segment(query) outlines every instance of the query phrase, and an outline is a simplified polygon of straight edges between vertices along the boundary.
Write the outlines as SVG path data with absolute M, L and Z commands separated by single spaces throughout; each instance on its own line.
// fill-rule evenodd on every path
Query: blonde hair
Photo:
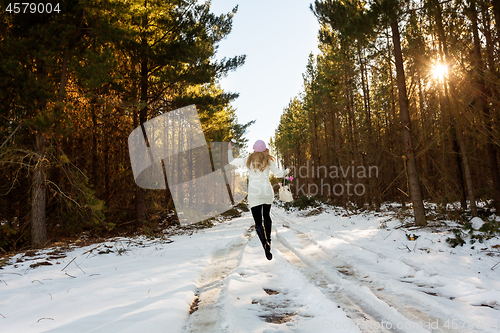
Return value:
M 269 149 L 267 149 L 263 152 L 254 152 L 250 154 L 247 160 L 247 167 L 256 171 L 258 170 L 260 171 L 264 171 L 271 163 L 271 161 L 275 162 L 275 158 L 269 154 Z

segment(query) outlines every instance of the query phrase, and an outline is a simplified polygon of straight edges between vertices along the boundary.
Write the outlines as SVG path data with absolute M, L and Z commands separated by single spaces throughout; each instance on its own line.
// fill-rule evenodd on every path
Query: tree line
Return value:
M 244 63 L 245 55 L 216 60 L 214 56 L 219 42 L 229 34 L 237 7 L 228 13 L 217 15 L 211 12 L 209 2 L 203 3 L 193 0 L 70 0 L 60 2 L 59 13 L 14 14 L 4 11 L 9 2 L 2 0 L 0 4 L 0 196 L 0 249 L 7 251 L 31 245 L 42 246 L 55 237 L 73 236 L 83 232 L 105 233 L 129 227 L 146 229 L 151 221 L 175 221 L 175 210 L 169 190 L 144 190 L 135 185 L 128 154 L 127 139 L 132 130 L 157 116 L 186 105 L 196 104 L 207 141 L 227 141 L 232 138 L 245 145 L 243 134 L 251 123 L 239 124 L 230 103 L 239 95 L 223 90 L 217 82 L 220 78 Z
M 305 72 L 303 92 L 292 99 L 284 111 L 272 142 L 285 164 L 297 167 L 310 163 L 317 166 L 355 166 L 359 168 L 374 166 L 379 168 L 378 178 L 349 173 L 338 177 L 298 177 L 292 189 L 302 185 L 325 186 L 325 180 L 333 187 L 348 181 L 362 185 L 366 189 L 361 196 L 344 193 L 319 193 L 339 204 L 369 205 L 377 209 L 384 200 L 412 204 L 416 225 L 425 225 L 427 219 L 423 201 L 428 200 L 443 204 L 460 203 L 459 211 L 469 211 L 474 216 L 478 215 L 477 200 L 484 200 L 500 212 L 500 177 L 499 162 L 500 140 L 500 82 L 498 69 L 500 45 L 500 1 L 496 0 L 346 0 L 316 0 L 310 7 L 320 24 L 318 54 L 310 56 Z

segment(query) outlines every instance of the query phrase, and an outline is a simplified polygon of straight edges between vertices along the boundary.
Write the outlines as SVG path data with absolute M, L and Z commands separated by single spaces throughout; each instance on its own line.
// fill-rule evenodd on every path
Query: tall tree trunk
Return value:
M 463 129 L 461 124 L 459 118 L 451 114 L 451 109 L 456 110 L 461 110 L 457 104 L 458 98 L 453 80 L 449 79 L 448 83 L 451 99 L 446 88 L 445 91 L 445 98 L 451 121 L 451 132 L 454 137 L 456 136 L 461 156 L 461 161 L 463 165 L 463 174 L 465 178 L 465 189 L 471 210 L 472 216 L 478 216 L 477 210 L 475 192 L 472 179 L 465 139 L 463 133 Z M 444 59 L 446 64 L 450 64 L 451 60 L 449 59 L 447 39 L 444 31 L 441 6 L 438 0 L 433 0 L 433 3 L 435 11 L 435 16 L 439 39 L 441 47 L 439 51 Z M 461 169 L 460 161 L 457 159 L 458 168 Z M 451 67 L 449 71 L 451 76 L 452 74 Z M 463 185 L 463 180 L 460 181 Z
M 419 112 L 421 123 L 422 132 L 426 133 L 426 113 L 427 115 L 423 89 L 421 72 L 420 74 L 418 67 L 416 73 L 417 73 L 418 81 L 417 86 L 418 84 L 419 106 Z M 422 159 L 422 169 L 423 169 L 422 173 L 424 178 L 430 175 L 429 168 L 429 158 L 428 154 L 423 154 Z M 422 143 L 423 146 L 427 146 L 429 143 L 423 142 Z M 426 140 L 425 138 L 422 140 Z
M 361 79 L 363 95 L 363 101 L 365 112 L 365 122 L 367 129 L 367 135 L 365 147 L 366 152 L 362 152 L 364 157 L 366 153 L 366 163 L 364 162 L 365 171 L 371 166 L 376 164 L 374 156 L 376 156 L 375 146 L 377 141 L 373 134 L 371 115 L 370 90 L 368 79 L 368 73 L 361 50 L 361 46 L 358 46 L 357 50 L 360 64 Z M 379 211 L 381 202 L 380 196 L 380 192 L 378 189 L 377 179 L 374 177 L 369 177 L 368 181 L 369 189 L 369 193 L 368 195 L 370 204 L 375 206 L 376 211 Z
M 330 166 L 334 165 L 331 156 L 333 151 L 333 147 L 335 144 L 334 129 L 333 120 L 328 118 L 333 118 L 333 110 L 330 109 L 330 112 L 327 113 L 326 109 L 331 107 L 328 102 L 328 100 L 325 96 L 321 96 L 322 103 L 321 104 L 322 120 L 324 124 L 325 128 L 324 145 L 325 143 L 325 164 Z M 328 177 L 328 182 L 331 190 L 333 187 L 333 179 L 330 177 Z M 331 192 L 328 196 L 331 197 Z
M 313 161 L 314 161 L 320 165 L 321 165 L 321 160 L 319 150 L 318 128 L 317 119 L 316 105 L 313 99 L 312 106 L 312 112 L 313 120 L 312 118 L 313 126 L 314 146 L 312 150 L 314 153 Z M 314 99 L 314 96 L 315 92 L 311 93 L 313 94 L 312 98 Z
M 490 78 L 488 81 L 488 86 L 490 93 L 488 102 L 491 106 L 492 119 L 492 123 L 497 125 L 491 130 L 494 135 L 493 139 L 496 143 L 500 142 L 500 129 L 499 125 L 500 121 L 500 96 L 499 92 L 500 84 L 500 77 L 497 71 L 497 67 L 495 59 L 495 48 L 491 31 L 491 19 L 490 14 L 485 2 L 481 2 L 481 8 L 483 20 L 483 29 L 486 41 L 486 51 Z M 500 39 L 499 35 L 497 39 Z M 498 146 L 497 151 L 498 153 Z
M 32 245 L 36 247 L 44 245 L 47 241 L 46 214 L 47 195 L 46 190 L 46 161 L 47 140 L 43 132 L 37 132 L 36 137 L 36 150 L 38 159 L 34 169 L 32 181 L 31 214 L 31 229 Z M 54 126 L 56 127 L 58 124 L 59 113 L 62 107 L 62 103 L 65 95 L 65 88 L 67 79 L 67 67 L 69 58 L 68 51 L 63 54 L 60 84 L 53 115 L 55 120 Z M 40 61 L 41 65 L 37 73 L 40 80 L 45 74 L 43 70 L 43 61 Z
M 31 222 L 31 229 L 32 245 L 36 247 L 43 246 L 47 241 L 46 218 L 46 181 L 45 164 L 46 142 L 43 133 L 37 133 L 36 137 L 37 153 L 39 156 L 37 163 L 34 170 L 32 182 L 32 191 Z
M 426 220 L 421 191 L 416 167 L 415 152 L 414 154 L 411 132 L 411 125 L 409 111 L 409 104 L 407 94 L 405 77 L 401 46 L 400 35 L 397 21 L 395 20 L 389 25 L 391 26 L 397 78 L 397 84 L 399 92 L 400 115 L 402 124 L 403 139 L 406 161 L 408 172 L 410 196 L 412 201 L 416 225 L 421 226 L 426 225 Z
M 465 176 L 466 185 L 467 193 L 467 197 L 469 198 L 469 202 L 471 210 L 472 216 L 477 217 L 478 215 L 475 199 L 474 189 L 472 179 L 470 167 L 465 145 L 465 140 L 461 124 L 457 121 L 456 129 L 456 133 L 459 144 L 460 150 L 463 158 L 462 161 L 463 165 L 463 169 Z
M 96 110 L 98 106 L 97 105 L 97 98 L 94 96 L 91 100 L 91 116 L 93 128 L 92 129 L 92 140 L 91 161 L 91 165 L 92 181 L 96 187 L 98 185 L 98 141 L 97 137 L 98 133 L 98 126 Z
M 110 180 L 109 159 L 109 136 L 104 133 L 103 134 L 103 154 L 104 176 L 104 183 L 105 197 L 107 202 L 111 199 L 110 190 L 110 183 L 109 185 Z M 109 126 L 105 126 L 106 129 Z
M 391 153 L 395 150 L 397 139 L 391 134 L 396 133 L 395 125 L 397 121 L 396 110 L 396 99 L 394 85 L 395 87 L 394 81 L 391 58 L 390 35 L 388 31 L 386 32 L 387 54 L 387 65 L 388 75 L 390 79 L 390 101 L 391 99 L 390 108 L 391 112 L 390 123 L 390 133 L 388 142 L 389 146 L 389 150 Z M 394 161 L 391 161 L 390 166 L 392 179 L 398 179 L 398 173 L 396 169 L 397 159 L 392 156 L 398 156 L 395 152 L 390 158 Z M 395 197 L 398 195 L 397 186 L 391 186 L 391 197 Z M 405 195 L 400 195 L 402 209 L 405 209 L 406 203 L 406 199 Z
M 475 80 L 479 91 L 478 102 L 479 108 L 483 115 L 486 131 L 486 146 L 488 157 L 492 183 L 492 191 L 494 202 L 494 206 L 498 212 L 500 210 L 500 171 L 497 156 L 497 147 L 493 141 L 493 133 L 492 135 L 493 125 L 492 116 L 486 99 L 487 89 L 484 77 L 484 66 L 481 53 L 481 48 L 477 18 L 476 4 L 476 0 L 470 0 L 470 16 L 473 30 L 474 50 L 474 58 Z
M 458 142 L 456 130 L 456 126 L 452 126 L 451 131 L 453 156 L 455 160 L 457 182 L 460 199 L 461 206 L 462 210 L 467 210 L 467 204 L 466 200 L 467 196 L 466 189 L 466 185 L 464 181 L 464 171 L 462 167 L 462 163 L 460 155 L 460 146 Z
M 345 107 L 346 113 L 348 117 L 349 132 L 348 133 L 348 142 L 349 140 L 351 145 L 352 145 L 354 141 L 354 137 L 353 133 L 354 129 L 354 124 L 353 113 L 351 109 L 350 96 L 350 90 L 351 90 L 349 82 L 348 71 L 348 66 L 349 65 L 345 64 L 344 80 L 345 98 Z
M 147 146 L 149 146 L 149 142 L 146 135 L 143 124 L 147 121 L 148 103 L 148 56 L 147 54 L 148 50 L 148 45 L 146 33 L 144 33 L 141 42 L 141 53 L 140 70 L 141 68 L 140 77 L 140 96 L 141 108 L 139 111 L 139 126 L 141 126 L 146 142 Z M 146 219 L 146 214 L 145 193 L 144 189 L 138 187 L 136 190 L 135 206 L 136 210 L 136 220 L 141 226 Z M 148 23 L 147 12 L 143 18 L 143 29 L 146 30 Z M 143 7 L 147 8 L 147 0 L 146 0 Z

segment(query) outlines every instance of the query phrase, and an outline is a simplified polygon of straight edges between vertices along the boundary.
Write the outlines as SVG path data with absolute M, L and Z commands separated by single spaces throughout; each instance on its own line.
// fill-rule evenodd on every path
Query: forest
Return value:
M 196 104 L 207 141 L 228 141 L 232 139 L 245 146 L 244 132 L 250 124 L 239 124 L 230 102 L 238 97 L 237 93 L 224 91 L 218 80 L 245 63 L 245 55 L 215 60 L 218 43 L 230 33 L 237 6 L 229 13 L 216 15 L 211 12 L 209 2 L 203 3 L 193 0 L 141 0 L 68 0 L 59 2 L 58 13 L 24 13 L 7 12 L 15 8 L 7 0 L 0 3 L 0 250 L 5 251 L 44 246 L 51 241 L 84 236 L 107 235 L 125 231 L 151 234 L 161 224 L 176 224 L 175 209 L 168 190 L 143 190 L 134 183 L 126 139 L 133 130 L 158 115 L 188 105 Z
M 499 60 L 500 42 L 500 0 L 426 0 L 422 1 L 374 0 L 317 0 L 309 6 L 321 25 L 319 36 L 319 54 L 310 56 L 303 76 L 304 82 L 303 91 L 292 99 L 284 111 L 272 142 L 284 165 L 294 166 L 297 174 L 290 188 L 319 196 L 340 206 L 379 209 L 382 202 L 399 202 L 402 208 L 411 206 L 416 225 L 425 226 L 432 217 L 426 210 L 424 202 L 436 203 L 455 219 L 464 222 L 464 216 L 476 216 L 500 210 L 500 98 Z M 344 168 L 346 172 L 331 172 L 331 166 Z M 341 184 L 352 184 L 349 193 Z M 378 169 L 370 175 L 366 171 L 374 167 Z
M 9 1 L 0 0 L 0 30 L 0 252 L 43 246 L 56 239 L 113 235 L 122 232 L 154 233 L 159 227 L 178 223 L 171 193 L 167 190 L 143 190 L 134 183 L 127 145 L 128 135 L 147 121 L 178 108 L 196 104 L 207 141 L 227 141 L 233 139 L 244 148 L 246 144 L 245 133 L 252 123 L 240 124 L 231 103 L 239 94 L 222 89 L 220 79 L 245 63 L 245 54 L 215 61 L 218 43 L 230 34 L 237 7 L 223 15 L 212 14 L 209 2 L 190 0 L 61 0 L 57 13 L 14 14 Z M 383 202 L 397 202 L 412 209 L 416 225 L 423 226 L 432 218 L 423 203 L 433 201 L 460 219 L 465 214 L 476 216 L 500 209 L 500 74 L 498 69 L 500 45 L 500 0 L 315 0 L 309 7 L 320 24 L 318 54 L 311 54 L 303 75 L 303 90 L 285 106 L 271 145 L 281 164 L 295 171 L 291 187 L 296 198 L 315 196 L 340 206 L 378 210 Z

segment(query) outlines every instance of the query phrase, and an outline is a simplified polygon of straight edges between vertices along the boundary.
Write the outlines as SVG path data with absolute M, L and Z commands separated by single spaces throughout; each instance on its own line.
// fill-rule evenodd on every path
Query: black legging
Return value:
M 251 210 L 255 223 L 256 231 L 261 241 L 263 246 L 265 246 L 266 242 L 270 245 L 271 241 L 271 233 L 272 221 L 270 215 L 271 204 L 262 204 L 257 206 L 252 207 Z

